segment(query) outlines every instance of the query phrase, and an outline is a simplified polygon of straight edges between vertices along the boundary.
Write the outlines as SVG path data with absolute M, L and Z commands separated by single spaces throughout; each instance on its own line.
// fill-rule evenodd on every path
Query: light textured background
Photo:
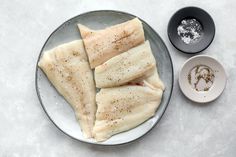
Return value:
M 132 156 L 138 156 L 185 157 L 218 157 L 222 156 L 227 157 L 236 157 L 236 74 L 235 70 L 236 66 L 236 40 L 235 36 L 236 32 L 236 0 L 221 0 L 217 1 L 213 0 L 177 0 L 101 0 L 97 1 L 87 0 L 69 0 L 65 1 L 51 0 L 47 0 L 43 1 L 39 0 L 0 0 L 0 58 L 0 157 L 57 157 L 66 156 L 70 157 L 81 156 L 99 157 Z M 111 9 L 129 12 L 142 18 L 154 28 L 164 40 L 171 54 L 173 60 L 175 73 L 175 85 L 171 101 L 161 121 L 150 133 L 139 140 L 127 145 L 112 147 L 97 146 L 86 144 L 73 140 L 62 133 L 50 122 L 40 105 L 36 95 L 34 83 L 35 64 L 40 50 L 43 44 L 51 32 L 64 21 L 78 14 L 89 11 L 101 9 Z M 202 53 L 213 56 L 222 62 L 227 72 L 228 78 L 226 89 L 220 98 L 213 102 L 205 105 L 200 105 L 192 102 L 185 98 L 179 89 L 177 82 L 178 72 L 184 61 L 192 55 L 186 55 L 175 50 L 168 40 L 167 33 L 167 25 L 170 17 L 177 9 L 191 5 L 201 7 L 209 12 L 212 16 L 216 25 L 216 35 L 214 40 L 210 47 Z

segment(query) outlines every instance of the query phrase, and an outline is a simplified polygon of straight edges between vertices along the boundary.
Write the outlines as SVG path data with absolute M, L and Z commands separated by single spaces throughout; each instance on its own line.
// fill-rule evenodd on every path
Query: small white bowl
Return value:
M 185 62 L 180 72 L 179 73 L 179 84 L 180 88 L 185 96 L 191 100 L 195 102 L 201 103 L 205 103 L 210 102 L 214 100 L 221 95 L 225 87 L 227 78 L 226 73 L 221 63 L 215 59 L 209 56 L 205 55 L 200 55 L 192 57 Z M 190 71 L 191 70 L 198 65 L 205 65 L 211 68 L 214 72 L 215 77 L 212 85 L 208 91 L 197 91 L 193 88 L 191 86 L 188 80 L 188 75 Z

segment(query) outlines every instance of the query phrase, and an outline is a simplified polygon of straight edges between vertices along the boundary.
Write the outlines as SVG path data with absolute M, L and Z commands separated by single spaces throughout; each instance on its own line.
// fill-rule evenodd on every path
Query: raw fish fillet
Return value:
M 93 30 L 83 25 L 79 24 L 78 25 L 84 44 L 89 60 L 91 69 L 92 68 L 94 68 L 99 65 L 103 63 L 109 59 L 138 45 L 144 42 L 145 39 L 143 30 L 142 23 L 138 18 L 136 18 L 126 22 L 109 27 L 102 30 Z
M 150 45 L 148 41 L 145 42 L 145 43 L 131 49 L 126 52 L 125 52 L 110 59 L 101 65 L 95 68 L 95 77 L 96 87 L 101 88 L 113 87 L 123 85 L 131 81 L 146 75 L 155 68 L 156 64 L 156 62 L 151 50 Z
M 93 130 L 93 134 L 94 138 L 98 141 L 102 141 L 106 140 L 115 134 L 132 129 L 145 121 L 154 115 L 161 101 L 163 91 L 161 89 L 157 89 L 153 90 L 147 86 L 125 85 L 127 86 L 122 86 L 114 88 L 109 88 L 101 89 L 99 93 L 97 93 L 96 98 L 97 106 L 98 106 L 96 115 L 96 119 L 95 124 Z
M 68 102 L 73 108 L 75 112 L 76 117 L 79 122 L 81 128 L 84 136 L 88 138 L 92 137 L 92 134 L 91 134 L 95 119 L 96 108 L 95 97 L 95 87 L 92 72 L 89 65 L 83 45 L 82 40 L 76 40 L 56 47 L 50 50 L 45 52 L 37 65 L 44 71 L 48 78 L 57 90 Z
M 157 70 L 156 65 L 155 68 L 153 68 L 150 72 L 143 76 L 128 83 L 129 84 L 138 84 L 136 85 L 140 84 L 140 85 L 144 84 L 148 86 L 153 89 L 157 89 L 158 88 L 163 90 L 163 91 L 165 90 L 165 86 L 164 84 L 160 78 L 158 73 Z

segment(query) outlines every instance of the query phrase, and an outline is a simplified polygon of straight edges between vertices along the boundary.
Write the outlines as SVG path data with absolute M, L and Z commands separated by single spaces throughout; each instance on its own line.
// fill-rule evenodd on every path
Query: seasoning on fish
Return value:
M 83 133 L 85 137 L 89 138 L 92 137 L 92 129 L 94 124 L 95 118 L 96 107 L 95 98 L 95 87 L 92 72 L 90 68 L 83 45 L 83 43 L 81 40 L 77 40 L 64 44 L 63 44 L 45 52 L 44 53 L 39 62 L 38 65 L 44 72 L 48 78 L 57 90 L 68 102 L 73 108 L 75 112 L 76 117 L 79 123 Z
M 123 23 L 119 24 L 106 28 L 102 30 L 93 30 L 83 25 L 79 24 L 78 25 L 84 44 L 89 59 L 90 65 L 92 69 L 100 65 L 111 58 L 132 48 L 144 42 L 145 39 L 142 24 L 142 22 L 137 18 L 130 20 Z

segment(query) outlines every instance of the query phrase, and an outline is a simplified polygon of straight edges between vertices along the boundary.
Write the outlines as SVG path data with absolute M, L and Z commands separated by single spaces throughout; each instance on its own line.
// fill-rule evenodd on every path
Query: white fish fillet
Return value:
M 93 134 L 94 138 L 98 141 L 103 141 L 109 139 L 113 135 L 121 132 L 126 131 L 135 127 L 142 123 L 154 115 L 161 101 L 163 91 L 160 89 L 156 89 L 154 90 L 150 88 L 145 86 L 140 86 L 128 85 L 126 86 L 122 86 L 114 88 L 109 88 L 101 89 L 99 93 L 97 93 L 96 98 L 97 106 L 98 106 L 96 115 L 96 119 L 95 124 L 93 130 Z
M 48 78 L 58 91 L 69 103 L 73 108 L 75 112 L 78 121 L 85 137 L 89 138 L 93 136 L 91 134 L 95 119 L 96 108 L 95 97 L 95 87 L 92 72 L 90 68 L 88 63 L 86 54 L 84 49 L 82 40 L 77 40 L 72 42 L 64 44 L 45 52 L 44 53 L 38 65 L 44 72 Z
M 119 24 L 112 26 L 102 30 L 94 30 L 90 29 L 85 26 L 78 24 L 79 29 L 82 37 L 89 60 L 91 68 L 94 68 L 99 65 L 103 63 L 109 59 L 138 45 L 144 42 L 145 39 L 143 30 L 142 23 L 138 18 L 135 18 L 135 19 Z
M 163 91 L 165 90 L 165 86 L 161 79 L 160 78 L 158 74 L 156 66 L 155 65 L 155 69 L 154 67 L 150 72 L 143 76 L 137 79 L 133 80 L 130 82 L 128 83 L 131 84 L 140 84 L 140 85 L 144 84 L 150 87 L 150 88 L 157 89 L 162 89 Z
M 95 68 L 95 77 L 96 87 L 101 88 L 120 86 L 145 75 L 154 69 L 156 65 L 156 62 L 151 50 L 150 45 L 148 41 L 145 42 L 145 43 L 131 49 L 126 52 L 125 52 L 110 59 L 101 65 Z
M 153 74 L 150 76 L 144 79 L 144 84 L 146 82 L 152 85 L 154 89 L 155 88 L 158 89 L 158 88 L 163 90 L 164 91 L 165 90 L 165 86 L 161 79 L 160 78 L 157 72 L 157 70 L 155 67 Z

